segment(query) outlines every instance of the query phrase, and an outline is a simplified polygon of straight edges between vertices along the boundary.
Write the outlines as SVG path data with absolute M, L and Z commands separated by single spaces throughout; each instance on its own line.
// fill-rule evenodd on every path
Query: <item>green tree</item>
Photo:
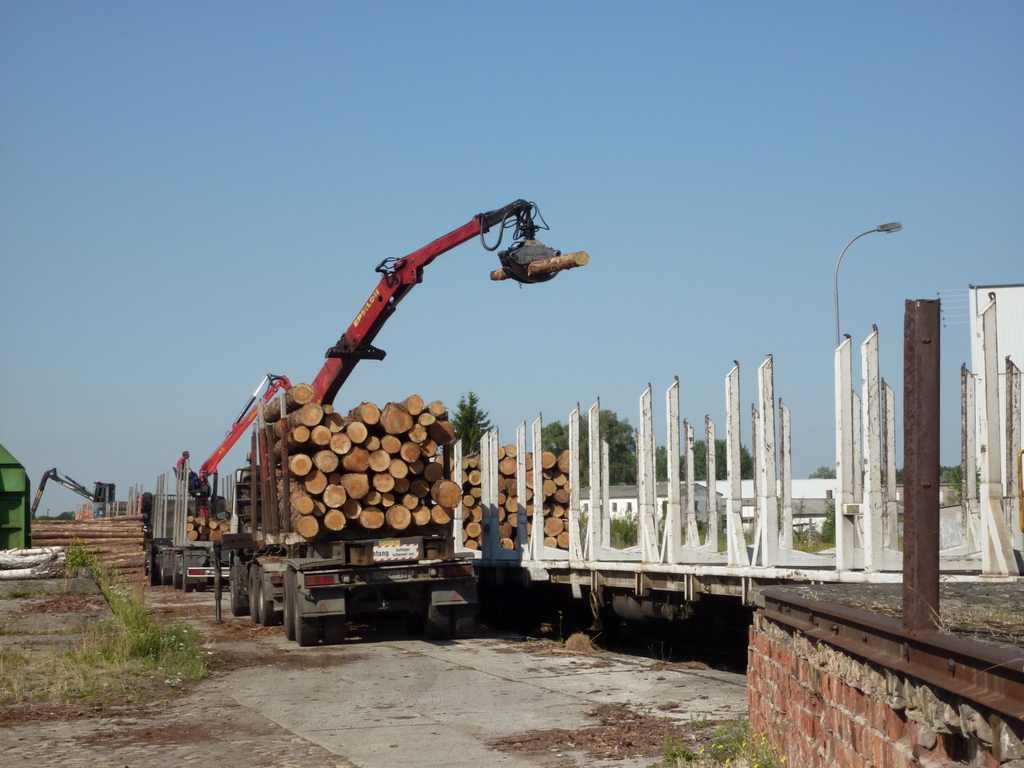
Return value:
M 835 468 L 824 465 L 822 465 L 809 475 L 809 479 L 836 479 L 836 472 Z
M 473 391 L 461 397 L 457 406 L 452 422 L 457 438 L 460 442 L 464 453 L 478 451 L 481 437 L 492 428 L 488 413 L 479 408 L 479 399 Z
M 703 482 L 707 480 L 707 445 L 705 440 L 694 440 L 694 477 L 696 481 Z M 727 463 L 727 441 L 723 439 L 715 439 L 715 468 L 716 480 L 726 480 L 728 468 Z M 748 480 L 753 478 L 753 459 L 747 447 L 740 445 L 740 473 L 741 479 Z M 681 465 L 681 477 L 685 478 L 685 456 L 680 459 Z
M 600 438 L 609 445 L 609 483 L 613 485 L 628 485 L 637 483 L 636 451 L 635 431 L 626 419 L 619 419 L 616 413 L 604 409 L 600 413 Z M 568 448 L 569 426 L 556 421 L 542 427 L 542 443 L 544 450 L 560 453 Z M 583 486 L 589 485 L 589 435 L 588 420 L 581 415 L 580 420 L 580 437 L 581 482 Z

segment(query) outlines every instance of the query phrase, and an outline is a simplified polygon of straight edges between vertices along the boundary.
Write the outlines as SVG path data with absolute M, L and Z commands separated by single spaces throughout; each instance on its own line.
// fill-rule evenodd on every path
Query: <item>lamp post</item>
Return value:
M 859 238 L 871 233 L 878 232 L 891 233 L 900 231 L 902 228 L 901 222 L 892 222 L 861 233 L 852 239 L 844 248 L 836 262 L 834 282 L 835 296 L 835 314 L 836 348 L 840 345 L 839 297 L 838 284 L 838 274 L 839 266 L 843 256 L 848 248 Z

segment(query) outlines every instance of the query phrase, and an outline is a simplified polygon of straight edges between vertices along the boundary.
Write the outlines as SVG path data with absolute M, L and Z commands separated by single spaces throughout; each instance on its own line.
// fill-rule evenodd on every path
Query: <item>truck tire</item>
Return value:
M 296 641 L 296 603 L 297 587 L 296 572 L 289 569 L 285 571 L 284 584 L 284 615 L 283 619 L 284 631 L 287 640 L 292 641 Z
M 281 625 L 283 617 L 281 610 L 275 609 L 275 604 L 273 599 L 268 592 L 262 578 L 260 581 L 260 597 L 258 610 L 259 618 L 259 623 L 266 627 Z
M 196 590 L 196 581 L 188 576 L 186 567 L 183 563 L 182 572 L 182 579 L 183 591 L 187 594 Z
M 431 603 L 427 607 L 425 615 L 424 628 L 426 637 L 433 640 L 448 639 L 451 637 L 451 609 L 447 606 L 437 606 Z
M 243 588 L 247 574 L 244 566 L 236 566 L 231 568 L 229 590 L 230 588 L 230 614 L 238 618 L 249 614 L 249 602 L 248 597 Z
M 310 647 L 318 644 L 321 636 L 322 628 L 322 621 L 320 617 L 302 617 L 296 609 L 295 614 L 295 629 L 296 641 L 300 647 Z
M 458 639 L 465 639 L 473 637 L 476 631 L 476 605 L 455 605 L 450 608 L 451 614 L 451 637 Z
M 332 616 L 326 616 L 321 619 L 322 623 L 322 640 L 324 645 L 335 645 L 343 643 L 347 633 L 347 621 L 345 615 L 334 615 Z
M 151 551 L 147 563 L 147 568 L 150 586 L 160 586 L 162 582 L 162 576 L 157 562 L 157 558 L 155 553 Z
M 160 568 L 160 584 L 163 586 L 169 586 L 173 585 L 173 566 L 169 565 L 162 565 Z
M 260 590 L 262 581 L 261 574 L 261 569 L 258 563 L 252 563 L 248 571 L 249 585 L 249 613 L 251 620 L 255 623 L 259 623 L 258 604 L 259 606 Z
M 176 559 L 173 565 L 172 581 L 174 589 L 179 590 L 183 588 L 183 577 L 182 564 Z

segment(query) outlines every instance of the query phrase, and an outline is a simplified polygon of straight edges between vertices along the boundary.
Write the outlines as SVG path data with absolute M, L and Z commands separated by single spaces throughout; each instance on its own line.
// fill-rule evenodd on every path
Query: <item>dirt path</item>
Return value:
M 558 643 L 495 635 L 456 642 L 430 642 L 398 632 L 358 635 L 341 646 L 303 649 L 286 641 L 280 628 L 267 628 L 225 615 L 223 623 L 214 623 L 212 597 L 207 593 L 184 594 L 165 587 L 150 590 L 150 601 L 161 620 L 186 619 L 203 631 L 214 673 L 171 700 L 108 716 L 23 723 L 0 727 L 0 741 L 6 764 L 24 763 L 39 768 L 54 766 L 157 768 L 198 763 L 243 768 L 274 766 L 446 767 L 573 768 L 596 766 L 648 768 L 663 751 L 666 730 L 681 741 L 701 738 L 694 721 L 742 716 L 746 710 L 745 678 L 692 665 L 656 665 L 649 660 L 603 653 L 571 652 Z

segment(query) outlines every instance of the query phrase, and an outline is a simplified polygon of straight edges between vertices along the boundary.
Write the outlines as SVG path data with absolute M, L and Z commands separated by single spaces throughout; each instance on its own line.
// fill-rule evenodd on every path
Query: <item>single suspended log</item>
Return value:
M 337 468 L 339 464 L 339 456 L 331 450 L 322 450 L 315 454 L 312 461 L 316 468 L 325 473 L 333 473 Z
M 347 520 L 358 520 L 362 510 L 362 504 L 358 501 L 351 498 L 343 504 L 341 509 Z
M 356 419 L 365 425 L 372 426 L 376 425 L 380 422 L 381 412 L 379 408 L 374 403 L 366 402 L 358 406 L 350 412 L 349 416 Z
M 441 506 L 436 506 L 431 509 L 431 518 L 432 522 L 441 525 L 447 525 L 452 521 L 451 511 Z
M 355 447 L 342 458 L 341 462 L 343 467 L 350 472 L 357 472 L 361 473 L 366 472 L 370 465 L 369 453 L 365 448 Z
M 352 421 L 345 427 L 345 431 L 353 445 L 359 445 L 363 443 L 367 440 L 369 433 L 366 424 L 359 421 Z
M 387 524 L 392 528 L 396 530 L 404 530 L 409 527 L 412 520 L 410 510 L 400 505 L 390 507 L 386 512 L 385 516 Z
M 343 486 L 349 498 L 357 500 L 365 497 L 369 491 L 370 487 L 369 479 L 365 473 L 349 473 L 341 476 L 339 484 Z
M 454 440 L 455 434 L 455 429 L 451 422 L 444 420 L 437 420 L 426 428 L 430 438 L 434 440 L 441 445 L 448 445 Z
M 482 532 L 482 527 L 480 523 L 473 521 L 475 522 L 470 522 L 465 525 L 465 532 L 472 538 L 479 538 Z
M 359 521 L 362 526 L 369 530 L 375 530 L 380 528 L 384 525 L 385 519 L 385 514 L 379 508 L 373 507 L 367 507 L 362 510 L 359 517 Z
M 394 435 L 385 434 L 380 440 L 381 444 L 381 449 L 393 456 L 399 455 L 402 446 L 402 442 L 400 438 Z
M 372 482 L 373 488 L 382 493 L 386 493 L 392 491 L 395 486 L 395 479 L 389 472 L 382 472 L 373 475 Z
M 318 469 L 314 469 L 307 475 L 303 478 L 303 486 L 308 493 L 312 495 L 320 495 L 328 485 L 327 475 Z
M 352 442 L 348 435 L 343 432 L 339 432 L 332 435 L 329 446 L 332 451 L 340 456 L 346 455 L 352 448 Z
M 329 531 L 336 532 L 341 530 L 345 527 L 347 520 L 343 512 L 338 509 L 330 509 L 324 516 L 322 522 L 323 527 Z
M 286 412 L 289 413 L 313 401 L 315 393 L 310 385 L 301 383 L 295 385 L 286 391 L 285 396 Z M 269 422 L 281 420 L 280 407 L 281 399 L 278 395 L 265 405 L 264 410 L 265 419 Z
M 341 508 L 348 499 L 348 495 L 343 485 L 336 484 L 329 484 L 324 490 L 322 495 L 323 503 L 328 507 L 334 509 Z
M 589 263 L 589 255 L 583 251 L 566 254 L 562 254 L 544 259 L 539 259 L 526 265 L 526 274 L 531 277 L 548 274 L 554 274 L 561 271 L 583 266 Z M 510 279 L 504 268 L 491 271 L 490 277 L 491 281 L 500 281 Z
M 439 461 L 433 461 L 425 464 L 423 471 L 423 477 L 428 483 L 432 484 L 442 478 L 444 469 L 443 464 Z
M 423 398 L 417 395 L 412 395 L 405 400 L 401 404 L 411 416 L 416 417 L 424 410 L 424 403 Z
M 431 489 L 431 496 L 434 502 L 442 507 L 450 509 L 454 509 L 462 498 L 462 490 L 457 484 L 449 480 L 443 479 L 434 483 Z
M 387 434 L 394 435 L 402 435 L 408 432 L 414 426 L 415 421 L 408 411 L 402 404 L 396 403 L 387 403 L 384 407 L 381 412 L 380 422 Z
M 385 449 L 378 449 L 369 454 L 368 465 L 369 469 L 376 473 L 385 473 L 388 469 L 390 465 L 392 457 Z
M 293 517 L 292 522 L 293 530 L 300 535 L 308 539 L 316 538 L 320 531 L 320 518 L 312 515 Z
M 310 442 L 314 445 L 322 448 L 329 446 L 333 435 L 328 427 L 321 424 L 314 427 L 311 430 Z
M 421 505 L 411 512 L 413 520 L 417 526 L 425 526 L 431 522 L 431 509 L 425 505 Z

